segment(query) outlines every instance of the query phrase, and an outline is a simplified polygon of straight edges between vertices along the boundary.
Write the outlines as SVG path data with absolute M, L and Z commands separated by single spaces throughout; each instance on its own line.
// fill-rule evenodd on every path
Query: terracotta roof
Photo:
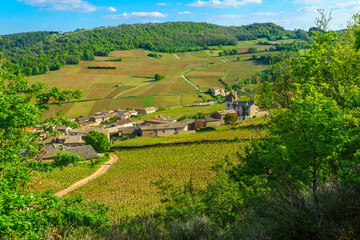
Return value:
M 68 129 L 69 128 L 71 127 L 65 126 L 59 126 L 55 128 L 58 130 L 63 130 L 64 131 Z
M 116 123 L 120 124 L 118 125 L 123 125 L 133 123 L 131 121 L 127 119 L 123 119 L 123 120 L 116 121 Z
M 81 124 L 81 126 L 85 126 L 95 124 L 97 124 L 97 122 L 93 121 L 88 121 L 90 122 L 85 122 Z

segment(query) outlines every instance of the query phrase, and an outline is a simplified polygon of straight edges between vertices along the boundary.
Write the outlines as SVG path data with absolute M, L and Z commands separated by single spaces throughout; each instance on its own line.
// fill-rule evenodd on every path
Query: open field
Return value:
M 68 65 L 57 71 L 52 71 L 47 74 L 30 77 L 30 82 L 43 81 L 51 87 L 57 86 L 61 89 L 81 89 L 83 93 L 83 100 L 74 102 L 64 107 L 65 117 L 77 117 L 81 115 L 91 115 L 96 111 L 118 107 L 136 107 L 147 106 L 151 103 L 157 107 L 164 107 L 184 105 L 203 101 L 204 99 L 198 97 L 196 88 L 181 76 L 185 75 L 203 91 L 213 87 L 225 87 L 218 79 L 222 79 L 229 84 L 233 84 L 237 78 L 242 79 L 249 78 L 259 71 L 264 70 L 267 66 L 259 65 L 249 60 L 253 54 L 242 54 L 231 56 L 218 57 L 218 47 L 213 47 L 212 58 L 209 50 L 171 54 L 161 52 L 162 58 L 154 58 L 146 56 L 151 52 L 140 49 L 111 52 L 108 57 L 96 57 L 95 61 L 83 61 L 76 65 Z M 238 42 L 238 46 L 222 46 L 222 49 L 246 47 L 263 47 L 256 40 Z M 117 69 L 87 69 L 88 66 L 101 67 L 114 67 Z M 160 81 L 153 81 L 156 73 L 166 77 Z M 53 116 L 56 108 L 52 107 L 47 116 Z M 233 62 L 239 56 L 241 61 Z M 123 61 L 109 61 L 121 58 Z M 259 56 L 265 53 L 254 53 Z

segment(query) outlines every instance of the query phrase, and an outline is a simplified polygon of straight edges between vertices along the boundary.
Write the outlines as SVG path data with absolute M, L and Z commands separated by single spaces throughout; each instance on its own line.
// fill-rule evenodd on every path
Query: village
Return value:
M 74 154 L 77 154 L 84 159 L 88 160 L 97 158 L 102 155 L 97 153 L 91 145 L 86 145 L 84 138 L 89 132 L 94 131 L 105 134 L 108 140 L 112 142 L 137 137 L 154 137 L 178 134 L 187 133 L 194 133 L 201 129 L 209 127 L 218 127 L 225 124 L 227 116 L 231 115 L 235 122 L 256 117 L 261 117 L 270 113 L 263 111 L 253 102 L 240 101 L 237 91 L 230 91 L 226 97 L 225 102 L 225 109 L 204 116 L 197 119 L 188 118 L 182 119 L 178 119 L 167 116 L 158 115 L 154 117 L 143 120 L 139 120 L 140 117 L 157 112 L 159 109 L 154 107 L 142 108 L 135 107 L 131 109 L 125 110 L 118 109 L 114 110 L 105 110 L 94 114 L 94 116 L 81 116 L 76 119 L 68 118 L 68 120 L 76 122 L 81 127 L 72 129 L 71 127 L 63 126 L 54 126 L 54 131 L 59 134 L 42 133 L 43 140 L 38 143 L 43 146 L 41 153 L 41 159 L 45 160 L 49 160 L 54 158 L 60 150 Z M 220 89 L 216 94 L 225 96 L 225 91 Z M 136 121 L 132 121 L 135 117 Z

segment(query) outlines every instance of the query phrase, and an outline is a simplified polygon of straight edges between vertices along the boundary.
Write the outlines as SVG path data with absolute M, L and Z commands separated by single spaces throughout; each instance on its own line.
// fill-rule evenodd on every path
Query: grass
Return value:
M 142 117 L 142 119 L 151 118 L 158 115 L 169 116 L 175 118 L 179 118 L 183 116 L 191 116 L 195 115 L 200 112 L 206 114 L 211 113 L 225 109 L 225 104 L 215 104 L 215 105 L 196 107 L 179 107 L 170 109 L 166 109 L 159 112 L 153 113 L 147 115 Z
M 36 172 L 33 175 L 32 182 L 32 186 L 34 190 L 47 190 L 51 189 L 55 192 L 59 191 L 82 179 L 87 177 L 94 173 L 100 167 L 102 163 L 109 159 L 103 159 L 98 162 L 93 164 L 90 162 L 84 162 L 80 163 L 76 166 L 72 165 L 66 166 L 63 170 L 57 169 L 46 173 Z

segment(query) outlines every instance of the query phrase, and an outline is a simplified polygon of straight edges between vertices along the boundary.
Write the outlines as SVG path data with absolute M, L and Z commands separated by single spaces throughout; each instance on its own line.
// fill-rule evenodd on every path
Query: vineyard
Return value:
M 69 88 L 82 90 L 84 94 L 83 99 L 77 102 L 64 104 L 63 108 L 66 117 L 77 117 L 81 115 L 91 115 L 99 110 L 134 107 L 148 106 L 150 103 L 156 107 L 168 108 L 202 102 L 212 98 L 204 93 L 199 94 L 194 86 L 184 79 L 183 75 L 199 86 L 202 91 L 206 91 L 210 88 L 215 87 L 225 88 L 225 86 L 219 79 L 230 85 L 234 84 L 237 79 L 246 79 L 267 68 L 266 65 L 259 64 L 252 60 L 253 55 L 262 55 L 269 52 L 259 52 L 248 54 L 241 54 L 219 57 L 219 52 L 228 49 L 235 49 L 253 47 L 263 50 L 266 46 L 258 44 L 257 40 L 252 41 L 241 41 L 233 46 L 212 47 L 212 50 L 171 54 L 162 52 L 162 58 L 152 58 L 147 55 L 152 52 L 141 49 L 117 51 L 111 52 L 108 57 L 96 57 L 94 61 L 83 61 L 76 65 L 68 65 L 57 71 L 52 71 L 46 74 L 29 77 L 29 82 L 43 81 L 50 86 L 57 86 L 64 90 Z M 162 74 L 166 79 L 159 81 L 154 81 L 154 74 Z M 52 107 L 46 117 L 54 116 L 56 108 Z M 154 100 L 149 103 L 149 96 Z M 120 57 L 123 61 L 117 61 Z
M 101 203 L 107 203 L 110 207 L 110 211 L 109 216 L 115 221 L 125 217 L 148 212 L 159 204 L 160 196 L 157 195 L 157 189 L 153 183 L 164 177 L 168 177 L 181 186 L 191 180 L 196 188 L 203 188 L 214 176 L 214 172 L 210 169 L 215 163 L 222 160 L 228 155 L 230 159 L 237 160 L 236 153 L 242 150 L 247 143 L 241 142 L 223 142 L 221 143 L 207 143 L 184 146 L 156 147 L 144 149 L 125 150 L 118 152 L 120 158 L 118 162 L 110 169 L 108 173 L 81 187 L 72 192 L 70 195 L 83 195 L 86 200 L 96 200 Z
M 146 138 L 142 137 L 118 142 L 112 146 L 117 147 L 137 147 L 158 144 L 163 144 L 191 142 L 211 141 L 228 140 L 226 141 L 236 140 L 245 141 L 265 136 L 267 131 L 263 129 L 251 129 L 235 127 L 224 126 L 216 129 L 216 131 L 204 132 L 189 133 L 173 135 L 156 137 Z

